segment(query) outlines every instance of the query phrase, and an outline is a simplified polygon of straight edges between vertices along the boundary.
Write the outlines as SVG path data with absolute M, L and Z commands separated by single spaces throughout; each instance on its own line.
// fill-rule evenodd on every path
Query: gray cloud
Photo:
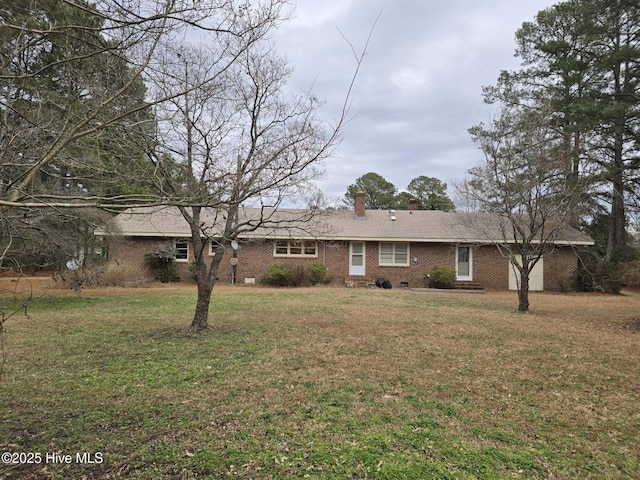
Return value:
M 347 187 L 358 177 L 370 171 L 378 173 L 402 189 L 416 176 L 429 175 L 448 183 L 460 178 L 481 159 L 481 154 L 468 135 L 469 127 L 491 118 L 494 108 L 482 102 L 482 86 L 494 84 L 501 70 L 518 68 L 520 62 L 513 55 L 515 47 L 514 34 L 523 22 L 533 20 L 537 12 L 557 3 L 551 0 L 450 0 L 446 2 L 415 0 L 386 1 L 382 0 L 299 0 L 291 20 L 280 29 L 275 37 L 280 52 L 286 56 L 295 71 L 289 86 L 295 90 L 312 89 L 317 97 L 326 101 L 322 114 L 329 122 L 338 117 L 355 65 L 353 53 L 343 34 L 359 53 L 362 49 L 377 16 L 382 12 L 369 45 L 353 94 L 350 106 L 351 120 L 344 130 L 343 141 L 326 165 L 326 179 L 319 184 L 329 198 L 342 197 Z

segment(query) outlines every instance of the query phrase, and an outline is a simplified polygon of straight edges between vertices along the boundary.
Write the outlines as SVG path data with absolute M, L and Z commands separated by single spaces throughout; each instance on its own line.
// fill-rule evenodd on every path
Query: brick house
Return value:
M 220 268 L 218 280 L 228 284 L 232 277 L 231 258 L 237 258 L 235 282 L 240 283 L 258 282 L 274 263 L 285 263 L 294 266 L 318 262 L 324 265 L 336 284 L 351 283 L 357 285 L 371 283 L 382 276 L 394 286 L 427 287 L 426 273 L 435 267 L 455 267 L 459 287 L 481 287 L 500 290 L 515 289 L 514 274 L 508 260 L 496 246 L 496 240 L 480 234 L 469 223 L 467 214 L 453 212 L 410 210 L 396 211 L 364 210 L 364 197 L 357 195 L 355 210 L 338 210 L 324 213 L 305 224 L 284 229 L 276 225 L 262 227 L 238 237 L 239 248 L 233 255 L 229 253 Z M 144 253 L 157 243 L 171 242 L 176 246 L 178 271 L 182 279 L 189 279 L 188 262 L 192 255 L 189 243 L 190 229 L 176 208 L 140 209 L 122 212 L 114 219 L 116 235 L 112 235 L 109 248 L 109 259 L 136 265 L 144 270 Z M 589 237 L 574 229 L 567 228 L 553 250 L 543 257 L 532 273 L 531 290 L 570 290 L 574 288 L 579 249 L 594 243 Z M 243 214 L 247 219 L 259 213 L 258 209 L 244 209 Z M 294 214 L 295 210 L 281 210 L 279 215 Z M 205 224 L 215 226 L 215 220 L 210 216 Z M 209 230 L 207 237 L 215 239 L 215 230 Z M 215 248 L 215 240 L 208 248 Z

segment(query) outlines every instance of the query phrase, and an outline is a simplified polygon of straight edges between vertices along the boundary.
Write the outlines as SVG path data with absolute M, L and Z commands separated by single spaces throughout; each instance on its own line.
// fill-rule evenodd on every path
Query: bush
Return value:
M 176 266 L 174 262 L 176 254 L 175 246 L 167 243 L 168 244 L 158 244 L 151 250 L 145 252 L 144 257 L 145 262 L 151 269 L 155 279 L 165 283 L 178 280 Z
M 96 265 L 83 267 L 73 270 L 66 269 L 53 274 L 53 280 L 63 288 L 67 288 L 79 291 L 85 288 L 95 287 L 99 285 L 99 279 L 102 272 L 102 266 Z
M 304 286 L 308 286 L 311 284 L 310 281 L 308 269 L 301 265 L 298 265 L 292 268 L 292 274 L 290 284 L 289 286 L 299 287 Z
M 125 264 L 121 264 L 117 262 L 111 262 L 106 264 L 102 270 L 98 279 L 98 285 L 101 286 L 124 287 L 138 287 L 147 285 L 150 279 L 145 273 L 135 266 Z
M 263 279 L 263 283 L 270 285 L 283 286 L 290 286 L 292 281 L 293 273 L 290 267 L 282 263 L 278 263 L 271 266 L 269 270 Z
M 333 279 L 331 276 L 327 274 L 327 270 L 323 263 L 315 262 L 308 265 L 307 268 L 309 275 L 309 280 L 312 285 L 322 284 L 326 284 L 330 283 Z
M 606 293 L 619 294 L 622 288 L 622 282 L 620 269 L 620 265 L 616 262 L 610 261 L 596 255 L 585 255 L 582 260 L 578 274 L 579 285 L 581 290 L 586 291 L 600 291 Z
M 293 267 L 283 263 L 278 263 L 271 266 L 267 274 L 263 277 L 261 281 L 263 284 L 279 286 L 294 287 L 307 286 L 312 283 L 311 276 L 308 268 L 301 265 L 298 265 Z
M 108 263 L 90 263 L 75 270 L 70 270 L 66 269 L 53 274 L 53 279 L 60 287 L 72 289 L 79 291 L 86 288 L 101 287 L 136 287 L 145 286 L 149 280 L 139 268 L 129 265 L 122 265 L 116 262 L 110 262 Z
M 622 268 L 622 279 L 625 286 L 634 287 L 640 287 L 640 260 L 638 259 L 632 261 L 625 264 Z
M 434 288 L 450 289 L 454 286 L 456 279 L 456 274 L 455 269 L 451 268 L 441 267 L 435 267 L 428 273 L 427 278 L 430 286 Z

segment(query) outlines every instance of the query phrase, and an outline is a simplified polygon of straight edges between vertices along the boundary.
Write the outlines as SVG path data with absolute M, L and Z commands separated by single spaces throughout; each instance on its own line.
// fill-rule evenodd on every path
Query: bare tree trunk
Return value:
M 196 257 L 196 263 L 194 267 L 194 275 L 197 286 L 197 301 L 194 316 L 191 325 L 192 329 L 198 331 L 206 330 L 209 327 L 208 322 L 209 310 L 213 288 L 214 288 L 220 264 L 224 256 L 224 248 L 220 248 L 216 252 L 207 269 L 207 264 L 203 261 L 203 256 Z M 202 242 L 200 247 L 204 250 L 206 243 Z
M 528 312 L 529 308 L 529 269 L 523 266 L 522 270 L 520 272 L 520 282 L 518 294 L 518 298 L 519 302 L 518 311 L 523 312 Z
M 224 249 L 219 249 L 212 259 L 209 265 L 205 262 L 207 245 L 207 240 L 201 236 L 200 228 L 201 222 L 202 207 L 192 207 L 190 212 L 185 208 L 181 208 L 182 215 L 189 224 L 191 232 L 191 244 L 193 248 L 193 267 L 191 271 L 197 286 L 197 301 L 194 316 L 192 320 L 191 326 L 192 330 L 201 331 L 208 328 L 208 318 L 212 292 L 215 284 L 220 263 L 224 254 Z
M 208 321 L 209 309 L 213 287 L 213 283 L 206 280 L 201 280 L 197 282 L 197 303 L 193 319 L 191 324 L 191 328 L 198 331 L 204 330 L 208 328 Z

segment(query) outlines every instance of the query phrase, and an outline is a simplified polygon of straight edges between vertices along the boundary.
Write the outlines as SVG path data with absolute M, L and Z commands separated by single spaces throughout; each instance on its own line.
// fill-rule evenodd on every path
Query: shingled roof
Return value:
M 300 221 L 308 216 L 309 211 L 294 209 L 269 209 L 241 208 L 239 223 L 254 224 L 260 218 L 268 220 L 260 228 L 240 234 L 242 239 L 295 238 L 299 239 L 314 238 L 320 240 L 353 241 L 400 241 L 438 243 L 498 243 L 502 241 L 502 236 L 496 222 L 492 228 L 478 228 L 478 218 L 483 218 L 482 225 L 491 225 L 488 215 L 438 211 L 408 210 L 389 211 L 383 210 L 366 210 L 364 216 L 357 217 L 352 210 L 335 210 L 323 211 L 308 221 Z M 157 237 L 178 238 L 191 236 L 189 227 L 177 208 L 173 207 L 130 209 L 115 217 L 114 222 L 118 234 L 135 237 Z M 593 239 L 576 229 L 566 226 L 557 237 L 555 244 L 584 246 L 593 244 Z M 211 209 L 205 209 L 201 219 L 209 236 L 214 237 L 220 234 L 224 219 L 223 214 Z M 282 221 L 287 223 L 286 228 L 282 226 Z

